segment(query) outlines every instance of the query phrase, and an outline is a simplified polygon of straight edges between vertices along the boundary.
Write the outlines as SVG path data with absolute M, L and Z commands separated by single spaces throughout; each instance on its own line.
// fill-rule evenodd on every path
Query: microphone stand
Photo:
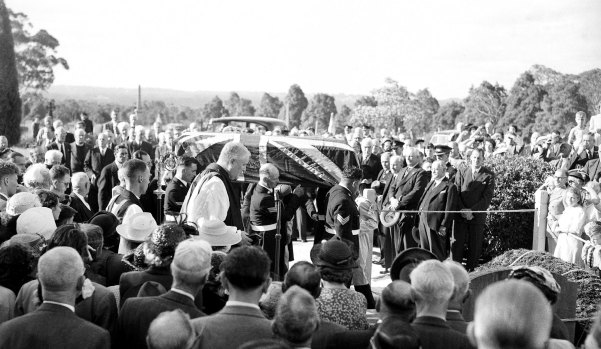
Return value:
M 276 205 L 277 213 L 276 225 L 275 244 L 275 250 L 274 281 L 280 281 L 280 256 L 281 250 L 280 252 L 281 230 L 281 223 L 280 225 L 281 217 L 281 202 L 280 193 L 277 187 L 274 191 L 274 196 Z

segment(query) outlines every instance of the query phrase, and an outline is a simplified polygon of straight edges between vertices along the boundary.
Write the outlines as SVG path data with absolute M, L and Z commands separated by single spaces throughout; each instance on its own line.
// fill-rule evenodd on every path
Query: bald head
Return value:
M 506 349 L 521 348 L 532 349 L 543 348 L 550 335 L 552 319 L 552 311 L 551 306 L 541 291 L 528 282 L 519 280 L 508 280 L 495 283 L 486 288 L 476 301 L 473 323 L 468 331 L 476 342 L 478 348 L 487 349 Z
M 38 278 L 42 286 L 45 299 L 47 293 L 51 293 L 58 292 L 62 293 L 71 291 L 75 294 L 77 290 L 79 281 L 82 277 L 84 273 L 84 265 L 80 254 L 74 249 L 70 247 L 56 247 L 43 254 L 38 262 Z
M 172 349 L 189 348 L 195 338 L 193 329 L 191 325 L 189 316 L 180 309 L 171 311 L 167 311 L 160 314 L 153 320 L 149 327 L 146 341 L 149 349 Z

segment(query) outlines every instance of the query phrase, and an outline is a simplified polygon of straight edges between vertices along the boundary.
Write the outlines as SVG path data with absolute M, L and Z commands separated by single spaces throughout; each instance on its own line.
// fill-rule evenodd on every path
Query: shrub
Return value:
M 489 210 L 498 210 L 532 209 L 535 205 L 534 193 L 543 183 L 546 176 L 553 174 L 553 169 L 549 164 L 542 161 L 524 157 L 494 157 L 486 160 L 485 166 L 495 172 L 495 191 Z M 486 224 L 484 240 L 485 245 L 483 249 L 482 258 L 487 261 L 511 249 L 522 248 L 532 249 L 532 234 L 534 219 L 534 212 L 524 213 L 500 213 L 488 214 Z

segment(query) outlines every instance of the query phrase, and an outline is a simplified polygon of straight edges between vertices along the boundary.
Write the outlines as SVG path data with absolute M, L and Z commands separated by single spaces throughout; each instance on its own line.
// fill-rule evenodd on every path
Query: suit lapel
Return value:
M 432 189 L 431 197 L 433 198 L 435 197 L 448 186 L 448 181 L 446 177 L 444 177 L 440 184 L 436 186 L 433 188 Z M 431 182 L 434 183 L 434 181 Z

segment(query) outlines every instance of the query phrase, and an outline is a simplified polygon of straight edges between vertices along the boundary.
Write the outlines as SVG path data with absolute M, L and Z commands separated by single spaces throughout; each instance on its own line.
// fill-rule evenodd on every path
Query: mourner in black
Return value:
M 277 185 L 279 181 L 279 171 L 273 164 L 265 164 L 260 167 L 259 174 L 260 179 L 252 195 L 250 206 L 250 224 L 251 229 L 255 234 L 263 236 L 262 242 L 262 246 L 269 256 L 272 261 L 271 268 L 271 272 L 274 273 L 276 256 L 276 239 L 278 202 L 275 201 L 275 195 L 284 196 L 284 194 Z M 303 201 L 304 195 L 304 189 L 298 185 L 293 192 L 286 205 L 280 202 L 280 230 L 281 238 L 279 246 L 279 275 L 273 275 L 277 280 L 281 280 L 287 269 L 284 257 L 284 251 L 289 239 L 287 235 L 287 222 L 292 219 L 296 210 Z
M 191 157 L 183 157 L 178 164 L 175 175 L 167 186 L 165 193 L 164 210 L 168 220 L 171 212 L 179 214 L 184 200 L 190 187 L 191 182 L 193 181 L 197 173 L 198 167 L 198 161 Z

